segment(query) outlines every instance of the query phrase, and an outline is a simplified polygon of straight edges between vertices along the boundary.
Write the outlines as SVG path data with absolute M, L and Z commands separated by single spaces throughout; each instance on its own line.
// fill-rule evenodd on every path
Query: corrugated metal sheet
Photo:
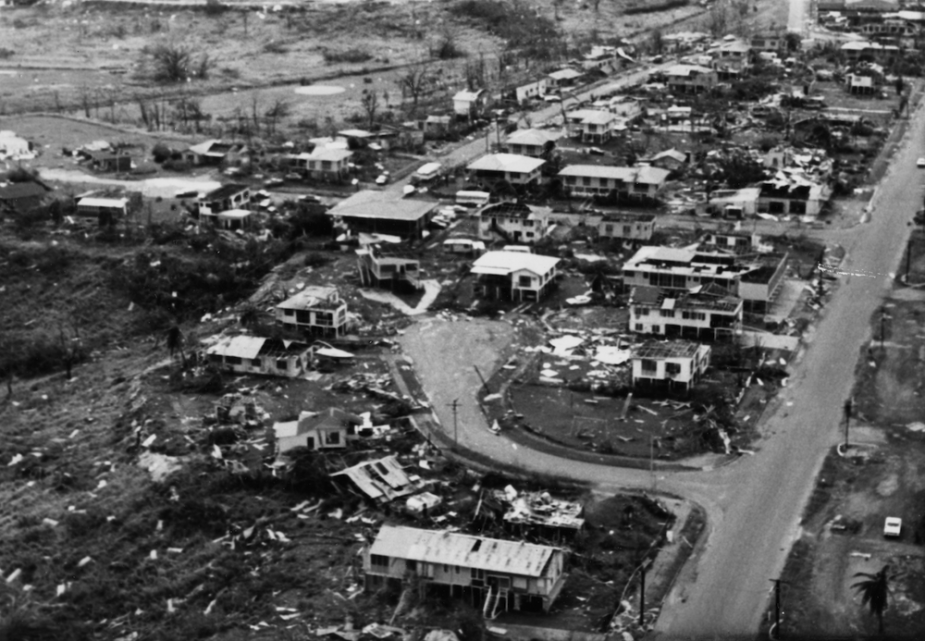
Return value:
M 382 499 L 389 500 L 416 492 L 420 487 L 421 483 L 410 478 L 393 455 L 378 460 L 366 461 L 331 475 L 332 477 L 341 476 L 346 476 L 362 491 L 371 498 L 377 500 Z
M 507 541 L 444 531 L 432 531 L 400 526 L 385 525 L 380 530 L 370 550 L 371 554 L 429 563 L 453 565 L 522 576 L 540 577 L 548 561 L 558 549 L 553 547 L 531 544 L 520 541 Z
M 253 359 L 257 357 L 264 344 L 267 339 L 251 336 L 247 336 L 239 335 L 219 342 L 207 349 L 207 354 L 214 354 L 249 359 Z

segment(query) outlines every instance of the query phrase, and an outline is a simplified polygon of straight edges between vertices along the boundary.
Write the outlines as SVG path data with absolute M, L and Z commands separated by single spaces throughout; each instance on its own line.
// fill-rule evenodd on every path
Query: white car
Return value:
M 919 168 L 925 168 L 925 157 L 922 157 L 917 159 L 916 166 Z
M 901 535 L 902 519 L 897 517 L 886 517 L 884 525 L 884 536 L 889 537 L 898 537 Z

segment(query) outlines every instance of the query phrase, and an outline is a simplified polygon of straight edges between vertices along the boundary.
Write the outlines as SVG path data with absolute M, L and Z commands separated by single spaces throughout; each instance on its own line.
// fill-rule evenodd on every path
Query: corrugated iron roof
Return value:
M 401 526 L 383 525 L 370 549 L 371 554 L 394 557 L 421 562 L 452 565 L 523 576 L 540 577 L 551 557 L 559 548 L 526 543 L 521 541 L 508 541 L 445 531 L 433 531 Z
M 221 340 L 207 349 L 207 354 L 219 354 L 225 356 L 229 356 L 250 359 L 256 358 L 267 339 L 253 336 L 240 335 Z

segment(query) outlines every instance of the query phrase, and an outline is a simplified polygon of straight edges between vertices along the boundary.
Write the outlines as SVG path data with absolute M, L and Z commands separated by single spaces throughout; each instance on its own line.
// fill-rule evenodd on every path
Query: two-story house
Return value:
M 471 272 L 477 276 L 476 291 L 487 298 L 516 301 L 539 301 L 554 285 L 559 259 L 554 257 L 513 251 L 491 251 L 481 256 L 474 262 Z
M 478 159 L 467 166 L 467 171 L 471 180 L 492 184 L 504 181 L 516 186 L 525 186 L 538 184 L 541 178 L 541 169 L 546 161 L 540 159 L 520 155 L 519 154 L 489 154 Z
M 388 582 L 400 583 L 409 574 L 419 578 L 421 589 L 439 591 L 452 598 L 464 599 L 482 611 L 483 615 L 492 618 L 503 611 L 549 611 L 564 586 L 567 575 L 565 571 L 566 553 L 560 548 L 517 541 L 509 541 L 447 531 L 433 531 L 401 526 L 383 525 L 372 544 L 363 551 L 363 563 L 367 589 L 373 591 Z
M 630 314 L 629 325 L 630 330 L 637 333 L 664 336 L 668 338 L 684 338 L 700 340 L 732 340 L 741 327 L 744 307 L 741 299 L 714 285 L 708 285 L 691 292 L 662 290 L 654 287 L 635 287 L 631 292 L 629 303 Z
M 347 305 L 339 296 L 337 289 L 333 287 L 309 286 L 277 305 L 275 311 L 276 322 L 284 327 L 316 335 L 340 337 L 345 334 L 347 322 Z
M 695 65 L 679 64 L 666 69 L 664 73 L 666 84 L 670 93 L 675 94 L 695 94 L 707 91 L 715 87 L 718 81 L 716 72 L 712 69 L 703 66 Z
M 510 100 L 510 97 L 519 104 L 521 104 L 528 100 L 535 99 L 542 99 L 547 92 L 548 79 L 545 77 L 516 86 L 506 94 Z
M 463 90 L 456 93 L 453 97 L 453 102 L 454 112 L 458 117 L 472 118 L 476 116 L 486 108 L 489 95 L 484 89 L 478 89 L 474 91 Z
M 318 146 L 310 153 L 303 153 L 290 157 L 291 166 L 308 177 L 318 180 L 338 181 L 346 178 L 349 173 L 349 167 L 353 152 L 348 149 L 332 148 Z
M 562 180 L 565 191 L 571 196 L 585 197 L 599 195 L 604 196 L 616 191 L 617 196 L 655 199 L 664 186 L 670 171 L 652 166 L 620 167 L 597 165 L 569 165 L 559 172 L 558 177 Z
M 598 224 L 599 237 L 602 239 L 640 241 L 647 241 L 651 239 L 655 226 L 655 216 L 642 214 L 608 213 L 602 216 Z
M 402 251 L 396 250 L 387 251 L 377 244 L 369 244 L 356 250 L 358 275 L 362 286 L 383 287 L 393 290 L 397 289 L 418 290 L 423 289 L 423 285 L 420 281 L 420 262 L 416 257 L 403 255 Z
M 562 138 L 564 133 L 556 130 L 538 129 L 524 129 L 512 132 L 507 138 L 506 145 L 511 154 L 535 157 L 540 157 L 550 146 L 554 148 L 556 142 Z
M 252 198 L 250 189 L 248 185 L 230 183 L 221 186 L 199 197 L 198 202 L 198 211 L 200 215 L 216 214 L 226 211 L 237 209 L 248 209 Z
M 681 340 L 660 342 L 650 341 L 634 346 L 631 353 L 632 383 L 635 388 L 651 388 L 675 390 L 689 390 L 703 375 L 710 366 L 711 346 Z
M 551 211 L 548 207 L 532 206 L 519 202 L 501 202 L 487 205 L 477 212 L 479 223 L 479 238 L 483 240 L 490 240 L 498 236 L 510 242 L 521 244 L 531 244 L 544 238 L 548 232 Z

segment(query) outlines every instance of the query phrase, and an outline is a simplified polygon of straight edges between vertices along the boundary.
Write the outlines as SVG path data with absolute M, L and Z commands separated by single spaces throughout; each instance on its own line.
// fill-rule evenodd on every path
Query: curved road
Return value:
M 843 272 L 878 276 L 845 275 L 801 358 L 794 365 L 790 383 L 764 415 L 757 455 L 713 471 L 659 472 L 658 489 L 692 499 L 707 508 L 710 534 L 701 554 L 689 563 L 666 602 L 656 626 L 656 638 L 669 639 L 737 638 L 754 636 L 767 605 L 771 578 L 779 576 L 791 544 L 799 534 L 799 521 L 826 453 L 839 441 L 843 400 L 849 396 L 860 349 L 870 337 L 870 320 L 891 284 L 890 274 L 899 265 L 912 214 L 922 203 L 922 170 L 915 169 L 915 157 L 925 154 L 925 114 L 920 104 L 901 149 L 872 202 L 872 220 L 841 236 L 848 255 L 842 267 Z M 474 398 L 480 382 L 470 363 L 500 361 L 496 348 L 514 331 L 510 324 L 480 321 L 485 331 L 457 331 L 459 323 L 430 318 L 408 328 L 401 341 L 406 354 L 411 356 L 443 427 L 452 436 L 453 419 L 448 404 L 459 397 L 459 442 L 498 461 L 592 483 L 604 491 L 651 487 L 650 472 L 578 463 L 520 447 L 489 432 Z M 503 334 L 490 341 L 483 337 L 492 332 Z

